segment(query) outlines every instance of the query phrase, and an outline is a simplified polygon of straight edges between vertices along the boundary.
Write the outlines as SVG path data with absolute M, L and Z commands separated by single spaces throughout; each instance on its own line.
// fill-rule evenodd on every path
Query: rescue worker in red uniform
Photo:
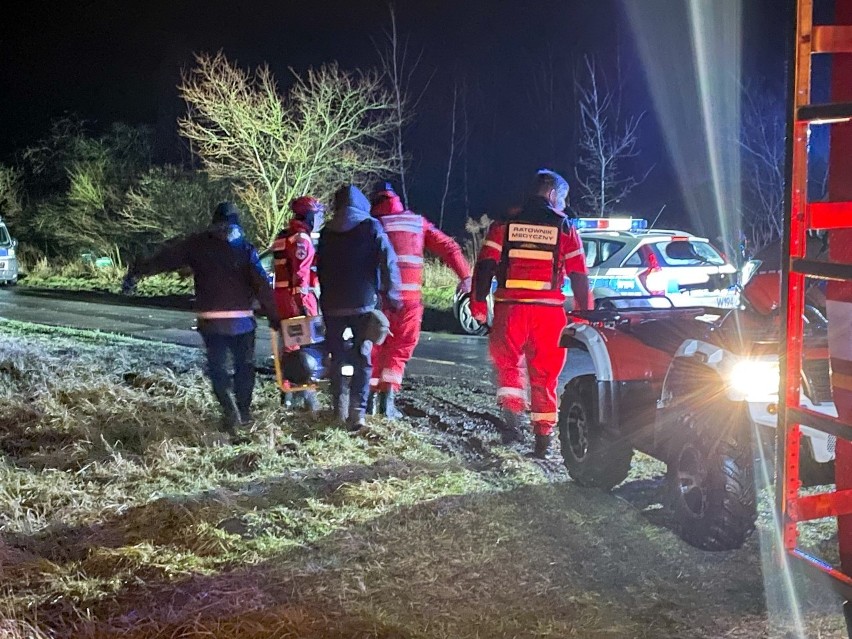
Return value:
M 471 310 L 476 320 L 485 323 L 487 314 L 487 297 L 491 291 L 492 278 L 497 278 L 497 287 L 494 297 L 494 316 L 489 347 L 498 382 L 497 396 L 506 428 L 502 434 L 504 444 L 522 440 L 521 415 L 527 408 L 527 372 L 529 377 L 531 418 L 535 440 L 533 455 L 544 460 L 547 456 L 557 415 L 557 381 L 565 362 L 566 352 L 559 345 L 560 335 L 566 324 L 565 299 L 562 289 L 565 278 L 569 278 L 574 297 L 574 309 L 590 309 L 591 297 L 583 247 L 577 231 L 563 212 L 567 204 L 568 182 L 555 172 L 543 170 L 538 173 L 534 186 L 534 195 L 517 215 L 505 222 L 492 225 L 479 255 L 475 268 Z
M 317 295 L 317 280 L 314 268 L 315 252 L 311 234 L 321 226 L 325 207 L 317 200 L 306 195 L 291 201 L 290 206 L 293 215 L 288 226 L 279 233 L 272 245 L 274 261 L 274 288 L 276 304 L 283 319 L 299 316 L 315 316 L 319 314 Z
M 322 225 L 324 206 L 313 197 L 304 196 L 295 199 L 289 204 L 293 214 L 288 226 L 279 233 L 272 245 L 274 272 L 274 297 L 281 319 L 287 319 L 299 316 L 314 316 L 319 315 L 317 292 L 318 288 L 317 275 L 314 267 L 315 259 L 315 251 L 311 234 Z M 305 391 L 300 393 L 304 409 L 315 413 L 318 406 L 315 393 L 311 391 Z M 290 392 L 284 395 L 284 405 L 289 407 L 293 401 Z
M 423 314 L 422 285 L 424 250 L 435 254 L 459 276 L 459 291 L 469 292 L 471 284 L 470 267 L 459 244 L 438 229 L 424 217 L 406 209 L 389 183 L 372 197 L 371 212 L 381 223 L 397 255 L 402 280 L 401 289 L 402 306 L 398 310 L 388 309 L 386 313 L 390 324 L 390 334 L 381 346 L 374 345 L 372 354 L 373 374 L 371 381 L 373 411 L 392 418 L 401 416 L 395 406 L 395 399 L 402 383 L 406 364 L 411 357 L 418 342 Z

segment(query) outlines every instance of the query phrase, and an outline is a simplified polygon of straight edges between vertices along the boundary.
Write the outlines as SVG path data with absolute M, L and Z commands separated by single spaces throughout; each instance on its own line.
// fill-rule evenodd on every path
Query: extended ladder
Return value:
M 836 20 L 847 24 L 814 25 L 814 0 L 798 0 L 796 8 L 795 58 L 791 81 L 792 96 L 787 145 L 787 189 L 782 290 L 783 307 L 785 314 L 781 359 L 782 389 L 779 412 L 777 494 L 785 551 L 802 562 L 805 567 L 829 576 L 846 601 L 844 611 L 852 634 L 852 503 L 852 443 L 847 449 L 842 441 L 852 441 L 852 425 L 843 419 L 830 417 L 802 407 L 800 403 L 801 370 L 803 351 L 803 317 L 806 278 L 852 282 L 852 260 L 838 260 L 834 257 L 820 261 L 808 259 L 806 252 L 808 230 L 826 230 L 849 234 L 852 227 L 852 201 L 808 202 L 808 138 L 811 127 L 849 122 L 852 118 L 852 89 L 840 85 L 838 69 L 852 70 L 852 55 L 834 55 L 832 59 L 833 95 L 845 101 L 822 104 L 811 104 L 812 61 L 817 54 L 852 54 L 852 0 L 835 0 Z M 800 494 L 801 482 L 799 477 L 800 425 L 805 425 L 835 436 L 838 440 L 836 461 L 838 486 L 835 490 L 805 496 Z M 838 517 L 841 567 L 834 567 L 798 548 L 798 523 L 826 517 Z M 849 191 L 849 187 L 838 189 L 840 170 L 852 181 L 852 159 L 844 160 L 840 154 L 832 153 L 829 169 L 829 192 L 836 200 L 838 191 Z M 841 411 L 840 415 L 852 422 L 852 413 Z

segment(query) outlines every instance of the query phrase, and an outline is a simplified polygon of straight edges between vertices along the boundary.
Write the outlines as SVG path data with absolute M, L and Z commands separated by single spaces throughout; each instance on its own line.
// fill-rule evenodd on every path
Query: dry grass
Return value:
M 22 285 L 35 288 L 119 293 L 126 268 L 120 266 L 96 267 L 80 260 L 63 262 L 51 262 L 43 257 L 32 264 L 22 269 L 26 274 L 26 278 L 22 280 Z M 137 286 L 136 294 L 142 296 L 154 296 L 187 295 L 193 292 L 193 279 L 169 273 L 156 275 L 142 279 Z
M 424 304 L 428 307 L 445 310 L 452 308 L 453 297 L 458 283 L 458 278 L 454 272 L 437 259 L 427 258 L 424 263 L 423 278 L 423 294 Z
M 397 422 L 376 421 L 358 437 L 280 409 L 276 391 L 268 381 L 259 386 L 255 404 L 256 424 L 249 445 L 210 444 L 216 416 L 197 351 L 84 332 L 60 331 L 3 321 L 0 345 L 0 517 L 0 639 L 30 637 L 234 638 L 299 637 L 581 637 L 585 638 L 782 637 L 787 620 L 767 617 L 758 539 L 736 553 L 703 553 L 685 545 L 621 492 L 618 498 L 566 484 L 562 473 L 530 463 L 515 451 L 499 446 L 493 428 L 473 425 L 471 415 L 492 401 L 480 386 L 449 381 L 411 386 L 424 416 Z M 809 636 L 840 637 L 841 624 L 831 603 L 812 595 L 805 600 Z M 660 466 L 640 457 L 631 483 L 638 486 L 659 474 Z

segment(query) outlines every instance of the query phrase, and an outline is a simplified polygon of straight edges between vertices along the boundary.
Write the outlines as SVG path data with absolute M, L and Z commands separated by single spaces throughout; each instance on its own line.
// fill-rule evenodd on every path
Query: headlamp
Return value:
M 753 400 L 767 400 L 777 398 L 779 389 L 780 377 L 779 363 L 776 361 L 742 359 L 734 364 L 729 373 L 728 383 L 731 391 L 735 394 L 743 397 L 746 401 Z

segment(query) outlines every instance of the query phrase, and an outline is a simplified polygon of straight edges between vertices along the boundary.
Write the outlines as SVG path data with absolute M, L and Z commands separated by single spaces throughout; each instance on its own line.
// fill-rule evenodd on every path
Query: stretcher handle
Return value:
M 285 385 L 280 359 L 279 338 L 279 333 L 277 329 L 270 329 L 271 333 L 271 340 L 273 357 L 276 380 L 279 389 L 284 390 L 288 390 L 288 385 Z

